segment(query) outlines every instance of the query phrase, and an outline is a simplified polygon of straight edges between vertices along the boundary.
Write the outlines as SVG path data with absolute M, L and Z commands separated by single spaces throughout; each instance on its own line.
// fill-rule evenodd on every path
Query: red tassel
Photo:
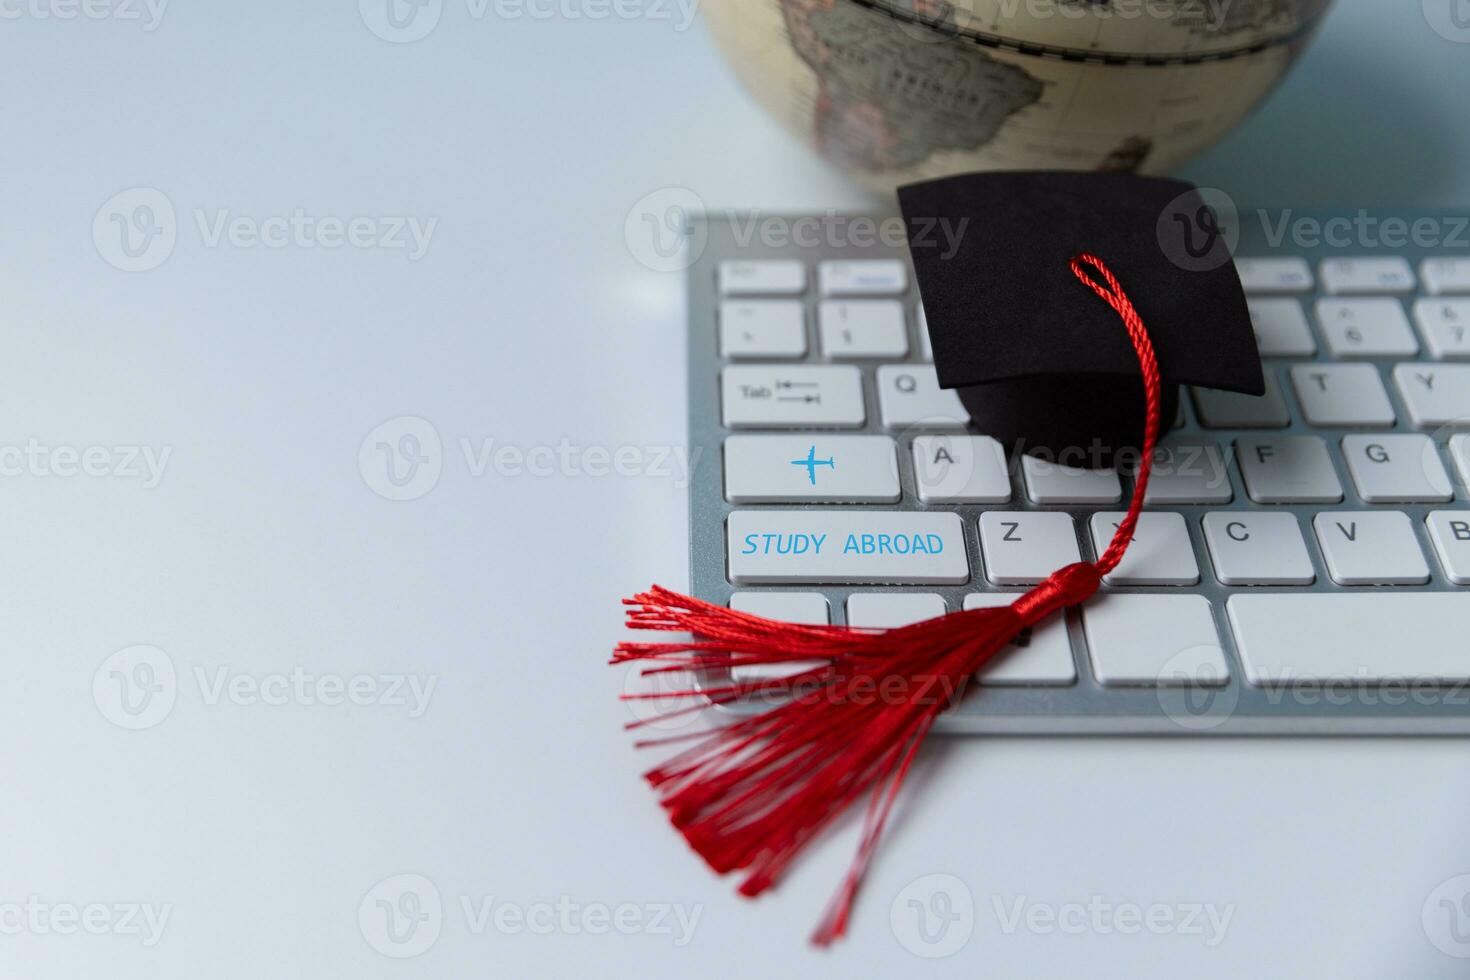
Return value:
M 1118 312 L 1128 331 L 1142 368 L 1147 409 L 1144 449 L 1128 514 L 1099 561 L 1066 566 L 1009 606 L 959 612 L 901 628 L 881 631 L 782 623 L 721 607 L 657 587 L 626 601 L 630 628 L 693 633 L 689 642 L 620 643 L 611 661 L 651 663 L 645 673 L 721 670 L 747 665 L 819 662 L 796 676 L 646 698 L 701 696 L 714 705 L 772 691 L 790 695 L 780 706 L 712 732 L 700 732 L 694 745 L 647 774 L 676 828 L 716 872 L 744 871 L 740 892 L 752 898 L 774 885 L 804 847 L 861 796 L 869 797 L 860 844 L 852 865 L 812 941 L 824 946 L 845 934 L 853 902 L 902 783 L 935 719 L 963 695 L 972 676 L 1027 628 L 1094 595 L 1102 578 L 1122 561 L 1141 512 L 1159 428 L 1160 378 L 1154 352 L 1142 321 L 1120 284 L 1100 259 L 1084 253 L 1072 261 L 1072 272 Z

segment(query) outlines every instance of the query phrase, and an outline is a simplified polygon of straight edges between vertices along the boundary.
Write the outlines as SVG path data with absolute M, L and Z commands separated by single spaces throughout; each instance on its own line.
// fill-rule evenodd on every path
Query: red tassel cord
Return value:
M 786 699 L 770 710 L 714 730 L 640 744 L 698 741 L 647 774 L 674 826 L 717 873 L 744 872 L 740 893 L 753 898 L 775 884 L 804 847 L 860 798 L 867 800 L 858 852 L 812 941 L 824 946 L 845 934 L 852 905 L 902 784 L 934 720 L 963 695 L 972 676 L 1026 628 L 1094 596 L 1103 576 L 1118 566 L 1131 540 L 1142 509 L 1159 429 L 1161 381 L 1153 349 L 1142 320 L 1120 284 L 1102 260 L 1085 253 L 1071 261 L 1074 274 L 1120 314 L 1141 364 L 1147 408 L 1143 453 L 1127 515 L 1098 562 L 1065 566 L 1009 606 L 963 611 L 896 629 L 876 630 L 783 623 L 721 607 L 657 587 L 626 601 L 630 628 L 694 634 L 692 639 L 672 642 L 624 642 L 616 648 L 612 663 L 642 662 L 645 674 L 712 671 L 752 665 L 797 664 L 809 667 L 794 676 L 679 692 L 626 696 L 632 699 L 701 697 L 696 710 L 757 695 L 780 694 Z

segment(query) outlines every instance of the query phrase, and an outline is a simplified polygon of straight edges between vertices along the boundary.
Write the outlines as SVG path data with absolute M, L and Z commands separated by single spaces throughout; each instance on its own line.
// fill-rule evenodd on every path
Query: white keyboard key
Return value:
M 1470 258 L 1458 257 L 1427 258 L 1421 265 L 1421 275 L 1426 291 L 1434 295 L 1457 294 L 1470 294 Z
M 1415 585 L 1429 582 L 1429 570 L 1409 518 L 1401 512 L 1322 512 L 1314 517 L 1314 526 L 1331 578 L 1340 585 Z
M 1450 456 L 1457 470 L 1460 487 L 1470 488 L 1470 435 L 1460 434 L 1451 438 L 1448 445 Z
M 1008 503 L 1012 496 L 1010 477 L 1003 449 L 994 438 L 983 436 L 939 436 L 916 436 L 912 446 L 914 469 L 919 496 L 924 503 L 964 503 L 995 504 Z
M 847 601 L 847 626 L 875 629 L 894 629 L 943 616 L 947 611 L 945 600 L 937 594 L 896 593 L 865 593 L 851 595 Z
M 916 306 L 916 331 L 921 359 L 928 362 L 933 362 L 932 344 L 928 329 L 927 315 L 923 305 L 921 301 Z
M 852 260 L 821 262 L 818 273 L 821 294 L 825 296 L 896 296 L 906 292 L 908 285 L 907 266 L 899 260 Z
M 860 427 L 866 419 L 860 369 L 849 366 L 740 366 L 724 368 L 721 375 L 724 426 L 732 428 Z
M 1418 353 L 1419 346 L 1401 302 L 1397 299 L 1378 298 L 1374 299 L 1322 299 L 1317 304 L 1318 321 L 1330 353 L 1337 358 L 1367 357 L 1410 357 Z
M 1105 504 L 1118 502 L 1122 496 L 1121 481 L 1114 470 L 1096 470 L 1067 466 L 1030 456 L 1022 456 L 1022 465 L 1029 498 L 1036 504 Z
M 1070 685 L 1076 682 L 1077 672 L 1065 617 L 1059 615 L 1050 617 L 1039 626 L 1026 630 L 1004 650 L 996 655 L 979 673 L 980 682 L 986 686 Z M 982 593 L 965 596 L 964 610 L 1008 606 L 1020 596 L 1013 594 Z
M 900 358 L 907 355 L 909 350 L 903 305 L 895 300 L 823 300 L 818 309 L 818 324 L 822 353 L 829 358 L 862 358 L 875 357 Z
M 1206 540 L 1217 578 L 1222 584 L 1233 586 L 1297 586 L 1313 584 L 1316 576 L 1297 518 L 1294 514 L 1248 511 L 1210 513 L 1204 518 L 1203 525 Z
M 1169 596 L 1113 594 L 1096 597 L 1083 607 L 1082 618 L 1094 674 L 1105 686 L 1221 686 L 1228 682 L 1229 670 L 1208 601 L 1204 597 L 1192 595 Z
M 805 511 L 734 511 L 727 520 L 727 547 L 729 578 L 735 584 L 829 583 L 834 584 L 963 584 L 969 580 L 968 558 L 961 519 L 953 512 Z
M 988 578 L 997 585 L 1033 585 L 1043 580 L 1062 567 L 1082 561 L 1072 515 L 1056 512 L 985 512 L 979 519 L 980 536 Z
M 1465 511 L 1436 511 L 1427 516 L 1427 527 L 1447 578 L 1456 585 L 1470 585 L 1470 514 Z
M 929 365 L 891 365 L 879 367 L 876 374 L 881 419 L 884 426 L 893 429 L 916 427 L 944 429 L 961 429 L 968 425 L 970 417 L 955 391 L 940 388 L 935 369 Z
M 1343 490 L 1323 439 L 1309 436 L 1268 438 L 1243 438 L 1237 441 L 1237 457 L 1248 494 L 1255 502 L 1263 504 L 1309 503 L 1337 503 L 1343 499 Z
M 1315 285 L 1311 268 L 1305 259 L 1294 257 L 1284 258 L 1236 258 L 1236 264 L 1239 275 L 1246 292 L 1262 294 L 1275 293 L 1299 293 L 1308 291 Z
M 1462 427 L 1470 425 L 1470 365 L 1407 363 L 1396 366 L 1394 372 L 1395 383 L 1415 426 L 1449 426 Z
M 1453 359 L 1470 357 L 1470 299 L 1422 299 L 1414 304 L 1414 317 L 1431 355 L 1438 359 Z
M 1291 370 L 1292 383 L 1306 420 L 1316 426 L 1389 427 L 1395 423 L 1395 413 L 1377 367 L 1365 364 L 1312 364 L 1295 366 Z
M 761 593 L 736 593 L 731 596 L 729 608 L 774 620 L 805 625 L 830 625 L 830 609 L 825 596 L 812 593 Z M 823 661 L 811 660 L 776 664 L 757 664 L 736 667 L 731 670 L 732 681 L 739 684 L 788 678 L 821 665 Z
M 1265 429 L 1286 427 L 1290 421 L 1289 409 L 1274 375 L 1268 372 L 1265 376 L 1265 392 L 1261 397 L 1203 388 L 1193 388 L 1194 400 L 1202 425 L 1209 428 L 1228 428 Z
M 1233 500 L 1233 491 L 1224 457 L 1217 444 L 1171 438 L 1155 449 L 1154 463 L 1145 499 L 1146 505 L 1225 504 Z
M 1335 294 L 1413 293 L 1417 284 L 1414 272 L 1409 262 L 1401 257 L 1381 257 L 1326 259 L 1321 264 L 1320 271 L 1323 291 Z
M 1470 594 L 1365 592 L 1354 594 L 1302 594 L 1235 596 L 1226 604 L 1246 677 L 1253 686 L 1274 686 L 1319 682 L 1437 681 L 1447 683 L 1470 681 L 1470 657 L 1466 654 L 1465 637 L 1470 634 Z
M 1134 538 L 1122 561 L 1104 580 L 1108 585 L 1129 586 L 1187 586 L 1199 583 L 1200 573 L 1187 525 L 1179 513 L 1143 513 L 1135 530 Z M 1123 512 L 1095 513 L 1091 520 L 1091 531 L 1095 554 L 1101 555 L 1105 551 L 1125 516 Z
M 800 260 L 729 260 L 720 263 L 718 275 L 720 293 L 727 296 L 776 295 L 800 295 L 806 291 L 806 267 Z
M 1422 503 L 1445 502 L 1453 499 L 1452 484 L 1432 440 L 1425 435 L 1355 435 L 1345 437 L 1342 442 L 1343 454 L 1360 497 L 1367 503 Z
M 1310 356 L 1316 353 L 1317 347 L 1301 302 L 1296 299 L 1275 299 L 1253 298 L 1247 301 L 1260 354 L 1264 356 Z
M 807 342 L 804 306 L 798 301 L 780 300 L 752 300 L 748 301 L 724 301 L 719 307 L 719 325 L 722 356 L 729 358 L 799 358 L 807 353 Z
M 894 503 L 901 499 L 895 443 L 887 436 L 806 434 L 787 436 L 730 435 L 724 446 L 725 498 L 735 504 L 815 502 L 836 503 Z

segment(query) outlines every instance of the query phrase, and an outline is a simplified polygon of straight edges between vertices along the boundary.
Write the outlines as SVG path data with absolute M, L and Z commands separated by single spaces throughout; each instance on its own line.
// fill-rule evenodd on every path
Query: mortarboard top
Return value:
M 1141 445 L 1144 405 L 1137 358 L 1115 312 L 1076 280 L 1069 263 L 1080 252 L 1091 252 L 1109 263 L 1137 308 L 1155 346 L 1165 385 L 1164 429 L 1173 423 L 1180 383 L 1256 395 L 1264 393 L 1262 367 L 1242 287 L 1223 236 L 1209 234 L 1203 197 L 1187 182 L 1117 173 L 1008 172 L 964 175 L 902 187 L 899 192 L 941 387 L 957 389 L 978 431 L 991 435 L 1011 449 L 1082 465 L 1111 465 L 1114 452 Z M 932 230 L 937 220 L 961 232 L 957 246 L 936 247 Z

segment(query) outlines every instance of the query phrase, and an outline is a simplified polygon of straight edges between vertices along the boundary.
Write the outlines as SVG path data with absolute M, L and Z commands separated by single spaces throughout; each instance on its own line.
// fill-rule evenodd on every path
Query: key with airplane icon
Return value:
M 724 448 L 725 495 L 730 502 L 739 504 L 816 502 L 831 503 L 895 503 L 900 497 L 895 441 L 887 436 L 842 436 L 805 434 L 797 435 L 738 435 L 727 438 Z

